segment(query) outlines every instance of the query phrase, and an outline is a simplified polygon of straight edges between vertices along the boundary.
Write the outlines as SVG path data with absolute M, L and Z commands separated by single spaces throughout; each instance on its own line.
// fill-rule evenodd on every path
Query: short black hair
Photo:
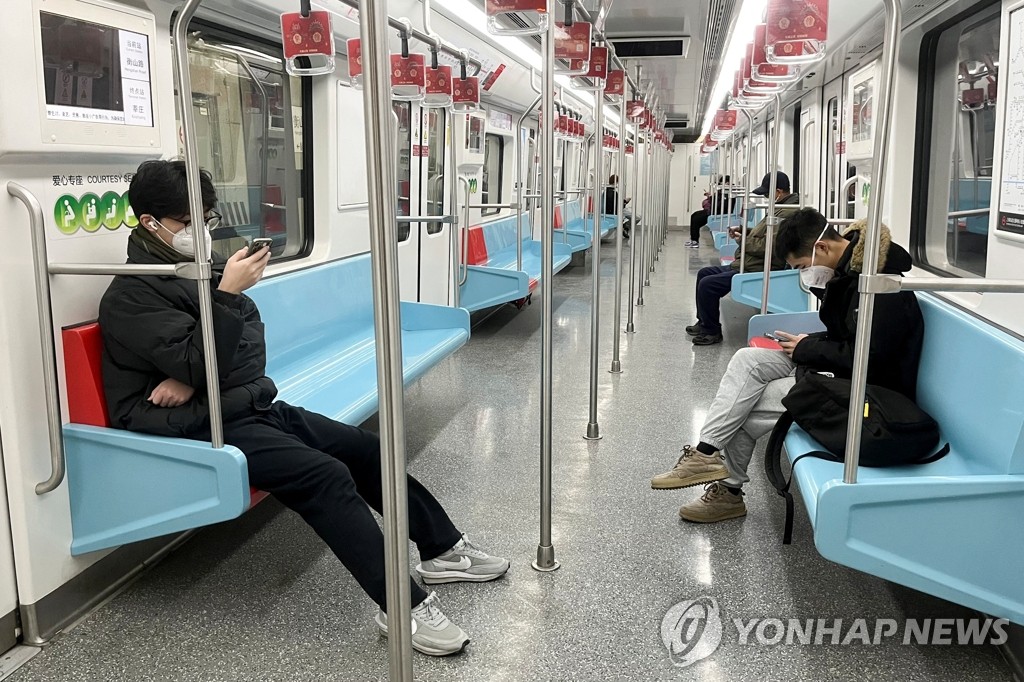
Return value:
M 774 245 L 777 254 L 785 259 L 791 256 L 798 257 L 804 257 L 810 255 L 814 244 L 820 239 L 836 241 L 842 238 L 837 231 L 830 227 L 826 230 L 827 220 L 821 213 L 812 208 L 802 208 L 783 220 L 779 226 Z
M 609 180 L 609 184 L 615 184 L 618 179 L 618 175 L 614 174 L 610 176 Z
M 135 215 L 149 214 L 158 220 L 168 217 L 174 218 L 188 215 L 190 211 L 186 167 L 184 160 L 167 161 L 163 160 L 151 160 L 140 164 L 129 186 L 129 200 Z M 208 171 L 200 170 L 200 185 L 204 210 L 210 210 L 216 207 L 218 200 L 212 177 Z

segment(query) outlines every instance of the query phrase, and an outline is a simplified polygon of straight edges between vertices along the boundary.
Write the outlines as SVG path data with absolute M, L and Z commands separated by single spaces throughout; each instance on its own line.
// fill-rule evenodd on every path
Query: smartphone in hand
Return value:
M 788 340 L 778 335 L 775 333 L 769 332 L 765 332 L 763 335 L 764 337 L 777 342 L 783 342 Z
M 249 249 L 246 255 L 247 258 L 253 256 L 265 247 L 270 250 L 273 240 L 270 238 L 254 238 L 250 244 Z

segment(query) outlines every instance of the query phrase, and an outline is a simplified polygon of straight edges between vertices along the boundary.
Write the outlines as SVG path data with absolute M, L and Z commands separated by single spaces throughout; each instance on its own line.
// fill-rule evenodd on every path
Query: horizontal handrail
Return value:
M 439 50 L 457 59 L 464 60 L 467 65 L 471 65 L 476 70 L 471 75 L 478 75 L 482 68 L 481 62 L 468 56 L 467 52 L 449 44 L 439 37 L 430 35 L 412 27 L 408 22 L 388 16 L 387 20 L 390 27 L 397 30 L 407 32 L 409 36 L 424 44 L 436 46 Z M 339 0 L 342 4 L 359 11 L 359 0 Z
M 207 272 L 203 274 L 196 263 L 191 261 L 175 264 L 155 264 L 149 265 L 137 264 L 98 264 L 76 263 L 53 263 L 48 266 L 48 272 L 53 275 L 103 275 L 168 276 L 194 280 L 210 278 L 209 264 L 204 264 Z
M 992 210 L 989 208 L 981 208 L 977 209 L 973 209 L 951 212 L 947 214 L 947 218 L 952 218 L 976 216 L 989 215 Z
M 467 208 L 480 209 L 505 209 L 518 210 L 519 206 L 517 203 L 509 204 L 483 203 L 485 204 L 470 204 L 466 206 Z
M 452 215 L 446 215 L 444 216 L 397 216 L 397 222 L 402 223 L 427 222 L 453 224 L 457 222 L 456 216 Z
M 904 291 L 947 292 L 992 293 L 1024 293 L 1024 280 L 973 278 L 935 278 L 915 277 L 905 278 L 898 275 L 860 275 L 860 292 L 879 294 L 886 294 Z

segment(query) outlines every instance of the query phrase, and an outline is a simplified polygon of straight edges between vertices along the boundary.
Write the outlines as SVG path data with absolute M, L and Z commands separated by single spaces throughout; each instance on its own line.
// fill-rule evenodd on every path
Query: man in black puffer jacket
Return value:
M 673 489 L 708 483 L 704 496 L 680 508 L 680 517 L 689 521 L 714 522 L 746 515 L 741 486 L 749 480 L 746 472 L 758 438 L 770 432 L 784 409 L 782 401 L 800 375 L 807 371 L 829 372 L 844 379 L 851 376 L 859 304 L 858 279 L 863 267 L 865 222 L 855 223 L 842 235 L 827 225 L 825 217 L 813 209 L 802 209 L 783 221 L 775 242 L 776 252 L 800 272 L 802 282 L 821 300 L 819 315 L 827 330 L 821 333 L 793 335 L 780 332 L 782 350 L 743 348 L 734 354 L 708 412 L 697 446 L 686 445 L 674 469 L 650 479 L 654 489 Z M 914 399 L 924 330 L 923 319 L 914 293 L 904 292 L 876 297 L 869 354 L 868 383 L 889 388 Z M 883 226 L 879 238 L 879 273 L 902 274 L 913 266 L 908 252 L 892 242 L 889 230 Z
M 265 373 L 266 355 L 264 327 L 255 303 L 242 292 L 258 283 L 271 256 L 267 248 L 250 255 L 245 247 L 215 266 L 210 284 L 225 440 L 245 454 L 251 484 L 274 495 L 310 524 L 382 610 L 375 620 L 386 634 L 383 536 L 369 508 L 382 511 L 380 451 L 377 435 L 276 400 L 277 388 Z M 196 282 L 163 276 L 119 276 L 114 279 L 100 302 L 99 319 L 104 342 L 103 380 L 113 426 L 163 436 L 210 440 L 204 353 Z M 150 161 L 141 165 L 130 186 L 129 199 L 139 223 L 128 240 L 128 263 L 165 264 L 193 261 L 197 244 L 210 244 L 210 236 L 197 240 L 191 220 L 184 162 Z M 408 476 L 409 537 L 418 545 L 421 561 L 416 570 L 427 584 L 461 581 L 480 582 L 500 578 L 508 569 L 509 561 L 483 553 L 457 530 L 442 507 L 423 485 Z M 464 632 L 443 615 L 434 596 L 412 581 L 413 648 L 433 656 L 457 653 L 469 642 Z M 200 179 L 207 231 L 220 221 L 213 209 L 218 202 L 210 174 L 202 171 Z

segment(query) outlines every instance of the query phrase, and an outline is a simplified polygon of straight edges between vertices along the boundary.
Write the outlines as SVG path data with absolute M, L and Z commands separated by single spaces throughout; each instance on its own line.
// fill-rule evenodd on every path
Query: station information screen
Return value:
M 40 21 L 47 118 L 53 120 L 146 127 L 154 126 L 148 39 L 146 35 L 56 14 L 40 12 Z

